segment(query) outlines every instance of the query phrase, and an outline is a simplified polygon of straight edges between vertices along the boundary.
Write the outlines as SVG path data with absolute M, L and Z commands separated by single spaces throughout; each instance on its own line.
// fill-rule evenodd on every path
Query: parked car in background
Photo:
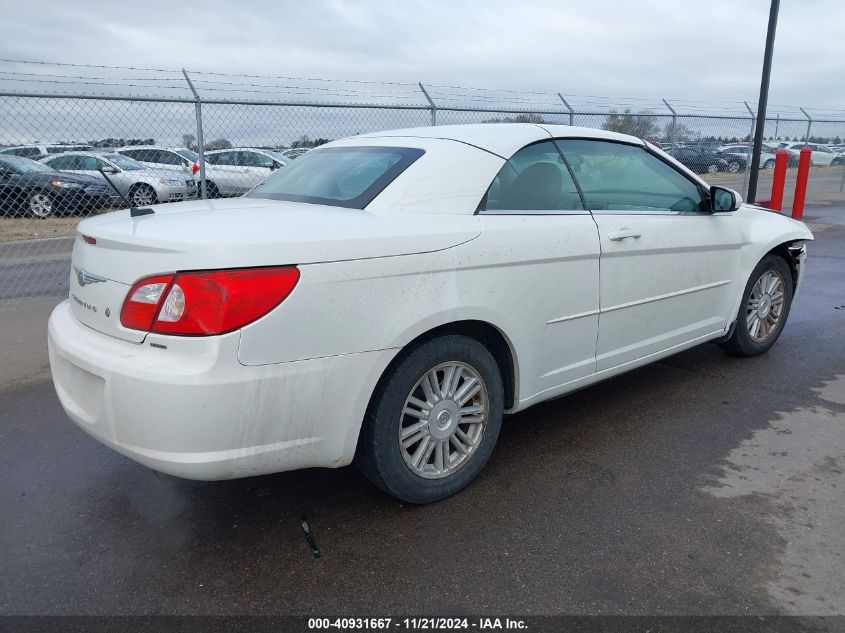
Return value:
M 228 149 L 205 152 L 207 186 L 209 191 L 209 197 L 216 197 L 220 195 L 240 195 L 263 181 L 277 169 L 285 166 L 289 160 L 280 153 L 272 150 L 253 148 L 233 148 Z
M 8 155 L 0 155 L 0 210 L 4 214 L 13 213 L 27 215 L 37 218 L 45 218 L 61 213 L 85 212 L 98 209 L 108 205 L 117 200 L 117 196 L 108 185 L 88 176 L 76 175 L 59 172 L 42 163 L 24 157 Z
M 667 150 L 667 153 L 672 156 L 686 167 L 697 173 L 715 173 L 721 171 L 728 171 L 728 162 L 724 157 L 713 151 L 707 148 L 681 147 Z
M 426 503 L 454 494 L 472 482 L 494 452 L 504 413 L 513 413 L 709 341 L 717 341 L 739 356 L 763 355 L 780 336 L 805 270 L 805 242 L 814 238 L 803 222 L 745 204 L 737 192 L 708 184 L 661 151 L 634 137 L 588 128 L 513 123 L 448 126 L 388 131 L 330 142 L 280 169 L 242 198 L 164 205 L 136 220 L 126 210 L 82 221 L 73 252 L 70 297 L 51 314 L 48 328 L 49 356 L 56 392 L 65 411 L 80 428 L 113 449 L 159 472 L 201 480 L 228 479 L 309 467 L 341 467 L 355 460 L 372 483 L 405 502 Z M 540 433 L 532 442 L 544 451 L 546 438 Z M 102 283 L 83 284 L 88 274 Z
M 776 148 L 764 143 L 761 148 L 760 161 L 760 168 L 770 170 L 774 169 L 776 156 L 775 155 Z M 724 155 L 728 154 L 740 156 L 747 159 L 750 149 L 748 144 L 734 144 L 720 147 L 720 153 Z M 796 167 L 798 164 L 798 159 L 796 155 L 788 152 L 787 167 Z
M 195 152 L 185 148 L 172 148 L 156 146 L 129 146 L 117 148 L 114 152 L 138 161 L 156 170 L 181 171 L 192 177 L 199 171 L 198 156 Z
M 133 205 L 142 206 L 165 202 L 180 201 L 197 197 L 197 188 L 194 179 L 181 170 L 173 171 L 152 169 L 134 159 L 115 153 L 70 152 L 45 158 L 41 162 L 59 171 L 81 174 L 106 182 L 99 170 L 102 169 L 122 194 L 128 198 Z
M 748 167 L 748 158 L 746 154 L 728 152 L 724 152 L 716 148 L 711 152 L 724 159 L 727 164 L 726 170 L 730 173 L 735 173 L 744 172 Z
M 792 142 L 790 143 L 784 142 L 779 144 L 779 148 L 785 149 L 796 155 L 796 157 L 800 155 L 800 150 L 804 147 L 808 147 L 812 150 L 811 159 L 811 164 L 815 166 L 840 165 L 845 163 L 845 157 L 835 152 L 826 146 L 815 143 Z
M 312 150 L 310 148 L 291 148 L 280 152 L 286 158 L 291 160 L 295 159 L 304 154 Z
M 20 156 L 34 159 L 47 155 L 60 153 L 68 151 L 89 151 L 94 149 L 91 145 L 69 144 L 34 144 L 32 145 L 23 145 L 5 148 L 0 151 L 0 155 L 7 155 L 5 154 Z

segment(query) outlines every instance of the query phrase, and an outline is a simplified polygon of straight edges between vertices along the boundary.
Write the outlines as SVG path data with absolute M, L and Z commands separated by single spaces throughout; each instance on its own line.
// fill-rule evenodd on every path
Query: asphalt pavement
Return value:
M 21 299 L 14 311 L 0 312 L 11 347 L 6 369 L 0 390 L 0 614 L 481 614 L 845 614 L 845 208 L 814 208 L 809 214 L 818 239 L 811 247 L 808 272 L 781 340 L 767 355 L 752 359 L 732 358 L 710 343 L 508 418 L 490 464 L 473 485 L 453 498 L 425 507 L 403 505 L 372 488 L 354 468 L 316 469 L 226 482 L 200 483 L 159 475 L 103 447 L 69 422 L 59 406 L 45 364 L 42 330 L 52 299 Z M 306 521 L 315 542 L 306 540 L 302 522 Z

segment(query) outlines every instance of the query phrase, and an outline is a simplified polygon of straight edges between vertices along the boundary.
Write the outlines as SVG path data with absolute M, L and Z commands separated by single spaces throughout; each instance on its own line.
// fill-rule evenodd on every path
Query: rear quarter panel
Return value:
M 593 372 L 598 308 L 598 235 L 590 215 L 474 217 L 485 228 L 479 237 L 453 248 L 422 254 L 300 266 L 301 281 L 290 297 L 273 312 L 242 331 L 238 360 L 249 366 L 385 349 L 399 350 L 420 335 L 440 325 L 463 320 L 480 320 L 495 326 L 510 344 L 517 375 L 517 400 Z

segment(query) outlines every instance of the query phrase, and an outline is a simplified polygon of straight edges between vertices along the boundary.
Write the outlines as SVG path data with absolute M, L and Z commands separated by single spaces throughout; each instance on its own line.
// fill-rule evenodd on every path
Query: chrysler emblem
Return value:
M 105 278 L 88 272 L 83 269 L 73 266 L 78 283 L 81 288 L 89 284 L 100 283 L 108 280 Z

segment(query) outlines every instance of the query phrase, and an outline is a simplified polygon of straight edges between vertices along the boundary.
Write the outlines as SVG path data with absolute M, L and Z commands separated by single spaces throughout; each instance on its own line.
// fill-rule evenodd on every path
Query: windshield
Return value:
M 199 155 L 190 150 L 186 149 L 177 149 L 176 153 L 192 162 L 198 162 Z
M 283 169 L 278 171 L 248 193 L 248 197 L 291 201 L 363 209 L 388 185 L 400 174 L 423 154 L 424 150 L 411 148 L 362 146 L 323 148 L 310 151 Z
M 109 161 L 122 170 L 131 171 L 147 169 L 147 166 L 131 158 L 118 154 L 106 154 L 102 157 Z
M 7 166 L 13 171 L 21 174 L 39 172 L 53 172 L 55 170 L 47 165 L 27 158 L 11 155 L 3 155 L 0 159 L 0 164 Z

